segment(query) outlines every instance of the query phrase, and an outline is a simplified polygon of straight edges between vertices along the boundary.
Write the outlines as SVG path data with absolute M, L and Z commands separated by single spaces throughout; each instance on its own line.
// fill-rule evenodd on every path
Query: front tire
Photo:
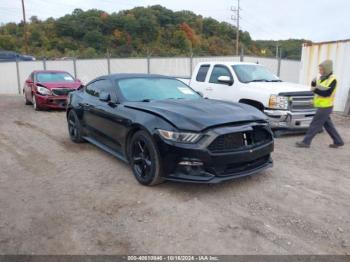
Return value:
M 71 140 L 76 143 L 80 143 L 84 142 L 84 139 L 82 137 L 82 128 L 78 117 L 74 110 L 70 110 L 68 114 L 67 120 L 68 124 L 68 129 L 69 135 Z
M 25 105 L 31 105 L 32 103 L 28 100 L 26 95 L 24 91 L 23 90 L 25 102 Z
M 36 96 L 34 93 L 32 96 L 32 101 L 33 107 L 35 111 L 40 111 L 41 109 L 39 105 L 37 103 Z
M 160 158 L 159 153 L 151 137 L 147 132 L 143 131 L 138 131 L 132 136 L 129 146 L 129 157 L 132 170 L 135 177 L 140 184 L 150 186 L 156 185 L 162 183 L 164 180 L 161 175 L 162 175 L 162 166 Z

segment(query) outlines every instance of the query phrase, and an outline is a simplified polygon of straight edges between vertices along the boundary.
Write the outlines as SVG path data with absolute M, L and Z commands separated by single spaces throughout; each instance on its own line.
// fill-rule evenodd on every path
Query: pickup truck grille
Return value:
M 290 109 L 292 112 L 305 111 L 309 111 L 314 109 L 313 102 L 313 96 L 291 96 L 290 99 Z
M 208 147 L 209 151 L 216 153 L 221 153 L 234 151 L 246 149 L 258 146 L 272 141 L 272 136 L 270 132 L 264 127 L 260 126 L 255 126 L 252 131 L 232 133 L 221 135 L 216 138 Z
M 57 96 L 65 96 L 69 94 L 70 92 L 75 91 L 75 89 L 67 88 L 59 88 L 55 89 L 52 89 L 52 93 Z

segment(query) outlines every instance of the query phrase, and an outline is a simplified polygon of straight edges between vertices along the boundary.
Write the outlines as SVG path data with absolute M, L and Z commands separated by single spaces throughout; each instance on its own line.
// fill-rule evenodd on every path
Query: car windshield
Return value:
M 36 77 L 38 82 L 44 83 L 53 82 L 74 82 L 74 78 L 68 73 L 64 72 L 45 72 L 41 73 L 37 73 Z
M 243 64 L 245 65 L 234 65 L 232 66 L 239 80 L 244 83 L 255 82 L 280 82 L 282 81 L 269 71 L 266 67 L 259 65 L 247 64 Z
M 118 84 L 121 92 L 124 98 L 128 101 L 132 101 L 134 102 L 139 101 L 148 102 L 154 100 L 179 99 L 188 99 L 192 100 L 201 98 L 202 97 L 189 87 L 182 82 L 178 80 L 174 79 L 160 78 L 131 78 L 129 79 L 118 80 Z

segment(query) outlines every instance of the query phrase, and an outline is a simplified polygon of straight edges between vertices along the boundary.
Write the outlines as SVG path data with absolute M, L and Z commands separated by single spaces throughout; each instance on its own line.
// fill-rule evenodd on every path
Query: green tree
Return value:
M 28 27 L 29 45 L 30 53 L 38 57 L 45 56 L 54 58 L 62 56 L 68 56 L 93 57 L 104 56 L 107 50 L 114 56 L 144 56 L 150 53 L 160 56 L 188 55 L 191 50 L 197 55 L 234 55 L 234 42 L 236 35 L 236 27 L 226 22 L 220 22 L 212 18 L 206 18 L 189 11 L 181 11 L 175 12 L 159 5 L 146 7 L 139 7 L 110 14 L 101 10 L 93 9 L 85 11 L 81 9 L 76 9 L 71 13 L 58 18 L 49 18 L 44 21 L 33 15 L 29 20 Z M 245 49 L 245 54 L 252 55 L 275 56 L 276 44 L 280 45 L 283 51 L 283 57 L 288 58 L 299 59 L 301 54 L 301 44 L 307 41 L 302 39 L 294 39 L 279 41 L 255 41 L 251 39 L 249 32 L 240 31 L 240 43 Z M 23 35 L 24 31 L 23 23 L 7 23 L 0 26 L 0 48 L 20 52 L 24 51 Z

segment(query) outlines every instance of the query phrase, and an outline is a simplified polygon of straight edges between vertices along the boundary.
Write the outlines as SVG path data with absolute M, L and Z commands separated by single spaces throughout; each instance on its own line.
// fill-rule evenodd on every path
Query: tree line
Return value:
M 39 57 L 55 58 L 68 57 L 93 58 L 104 56 L 108 53 L 113 57 L 142 57 L 150 55 L 157 56 L 185 56 L 192 55 L 199 56 L 210 55 L 214 56 L 227 55 L 234 55 L 235 49 L 236 27 L 226 22 L 220 22 L 212 18 L 206 18 L 189 11 L 181 11 L 175 12 L 159 5 L 147 7 L 139 7 L 110 14 L 101 10 L 94 9 L 86 11 L 75 9 L 72 13 L 56 19 L 50 18 L 42 21 L 35 16 L 31 17 L 27 26 L 27 30 L 30 54 Z M 276 45 L 282 46 L 282 58 L 301 59 L 301 44 L 308 41 L 301 39 L 294 39 L 279 41 L 253 41 L 248 31 L 240 31 L 240 44 L 244 49 L 245 55 L 254 55 L 270 57 L 275 56 Z M 0 49 L 24 53 L 24 28 L 22 23 L 8 23 L 0 25 Z

